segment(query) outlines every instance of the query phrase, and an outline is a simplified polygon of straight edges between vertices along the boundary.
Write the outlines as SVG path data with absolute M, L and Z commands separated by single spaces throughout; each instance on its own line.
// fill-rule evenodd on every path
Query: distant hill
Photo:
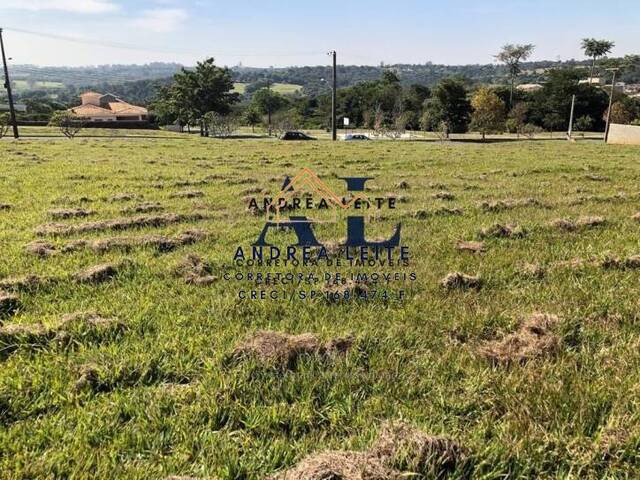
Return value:
M 12 83 L 18 95 L 29 96 L 31 92 L 39 92 L 64 103 L 73 103 L 81 90 L 92 89 L 111 92 L 121 96 L 134 103 L 147 104 L 153 96 L 158 85 L 169 83 L 172 76 L 183 67 L 177 63 L 152 63 L 143 65 L 109 65 L 78 67 L 41 67 L 30 65 L 16 65 L 11 67 Z M 502 84 L 506 82 L 507 72 L 504 66 L 496 64 L 446 65 L 427 63 L 369 66 L 338 65 L 338 87 L 347 87 L 365 81 L 377 80 L 384 69 L 395 71 L 404 85 L 419 84 L 430 86 L 447 77 L 457 76 L 467 79 L 470 83 Z M 311 66 L 272 68 L 232 67 L 237 90 L 251 92 L 252 83 L 258 85 L 270 81 L 281 93 L 293 94 L 301 92 L 308 95 L 315 95 L 329 92 L 330 66 Z M 547 69 L 579 66 L 587 68 L 589 60 L 570 60 L 566 61 L 547 61 L 527 62 L 523 64 L 523 73 L 519 79 L 521 83 L 537 82 L 542 80 Z M 621 73 L 618 78 L 629 83 L 640 83 L 640 61 L 636 61 L 636 68 Z

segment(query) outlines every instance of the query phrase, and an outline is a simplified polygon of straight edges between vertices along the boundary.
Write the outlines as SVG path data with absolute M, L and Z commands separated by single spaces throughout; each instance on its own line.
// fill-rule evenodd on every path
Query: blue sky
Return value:
M 345 64 L 414 63 L 434 62 L 451 64 L 490 63 L 495 52 L 505 43 L 532 43 L 537 45 L 533 59 L 560 59 L 581 58 L 580 39 L 586 36 L 611 39 L 616 42 L 615 54 L 640 53 L 640 7 L 637 0 L 588 0 L 440 1 L 326 0 L 309 2 L 297 1 L 139 0 L 0 0 L 0 26 L 6 27 L 5 42 L 13 62 L 46 65 L 82 65 L 112 63 L 145 63 L 153 61 L 173 61 L 189 64 L 207 56 L 214 56 L 220 64 L 233 65 L 239 63 L 255 66 L 315 65 L 328 63 L 327 50 L 338 50 L 338 61 Z M 9 30 L 13 28 L 74 38 L 83 43 L 73 43 L 60 39 L 41 37 Z

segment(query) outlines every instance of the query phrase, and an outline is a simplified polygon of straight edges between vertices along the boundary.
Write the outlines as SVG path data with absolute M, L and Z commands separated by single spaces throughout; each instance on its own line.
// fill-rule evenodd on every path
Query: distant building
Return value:
M 69 111 L 92 122 L 110 121 L 111 122 L 144 121 L 148 120 L 148 111 L 146 108 L 130 104 L 112 94 L 105 94 L 89 91 L 80 95 L 82 105 L 69 109 Z
M 604 85 L 605 81 L 605 79 L 601 77 L 590 77 L 590 78 L 579 80 L 578 84 L 590 84 L 596 86 L 600 86 Z
M 525 92 L 533 92 L 541 89 L 544 87 L 540 84 L 536 83 L 529 83 L 525 84 L 521 84 L 516 86 L 517 90 Z

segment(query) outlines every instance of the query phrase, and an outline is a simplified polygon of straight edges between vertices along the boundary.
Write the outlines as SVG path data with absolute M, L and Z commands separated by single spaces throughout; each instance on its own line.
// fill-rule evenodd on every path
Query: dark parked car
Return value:
M 301 132 L 297 131 L 287 131 L 279 138 L 282 140 L 315 140 L 315 138 L 309 136 Z
M 346 134 L 344 138 L 345 141 L 355 141 L 370 140 L 370 139 L 367 135 L 363 134 Z

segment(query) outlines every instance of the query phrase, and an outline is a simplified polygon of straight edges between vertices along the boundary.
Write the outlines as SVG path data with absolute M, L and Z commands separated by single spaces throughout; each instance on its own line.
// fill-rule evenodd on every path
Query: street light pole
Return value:
M 7 91 L 10 112 L 11 122 L 12 125 L 14 138 L 18 139 L 19 135 L 14 104 L 9 75 L 3 40 L 2 33 L 3 29 L 0 27 L 0 49 L 1 51 L 4 69 L 5 83 L 5 87 Z
M 336 51 L 334 50 L 328 53 L 332 56 L 332 108 L 331 120 L 332 140 L 335 141 L 337 140 L 336 110 L 337 96 L 337 84 L 336 61 Z
M 604 142 L 607 143 L 609 132 L 610 124 L 611 110 L 613 101 L 613 97 L 615 84 L 615 79 L 616 73 L 620 68 L 611 68 L 606 71 L 612 71 L 613 73 L 609 103 L 609 106 L 607 112 L 606 122 L 605 129 Z

